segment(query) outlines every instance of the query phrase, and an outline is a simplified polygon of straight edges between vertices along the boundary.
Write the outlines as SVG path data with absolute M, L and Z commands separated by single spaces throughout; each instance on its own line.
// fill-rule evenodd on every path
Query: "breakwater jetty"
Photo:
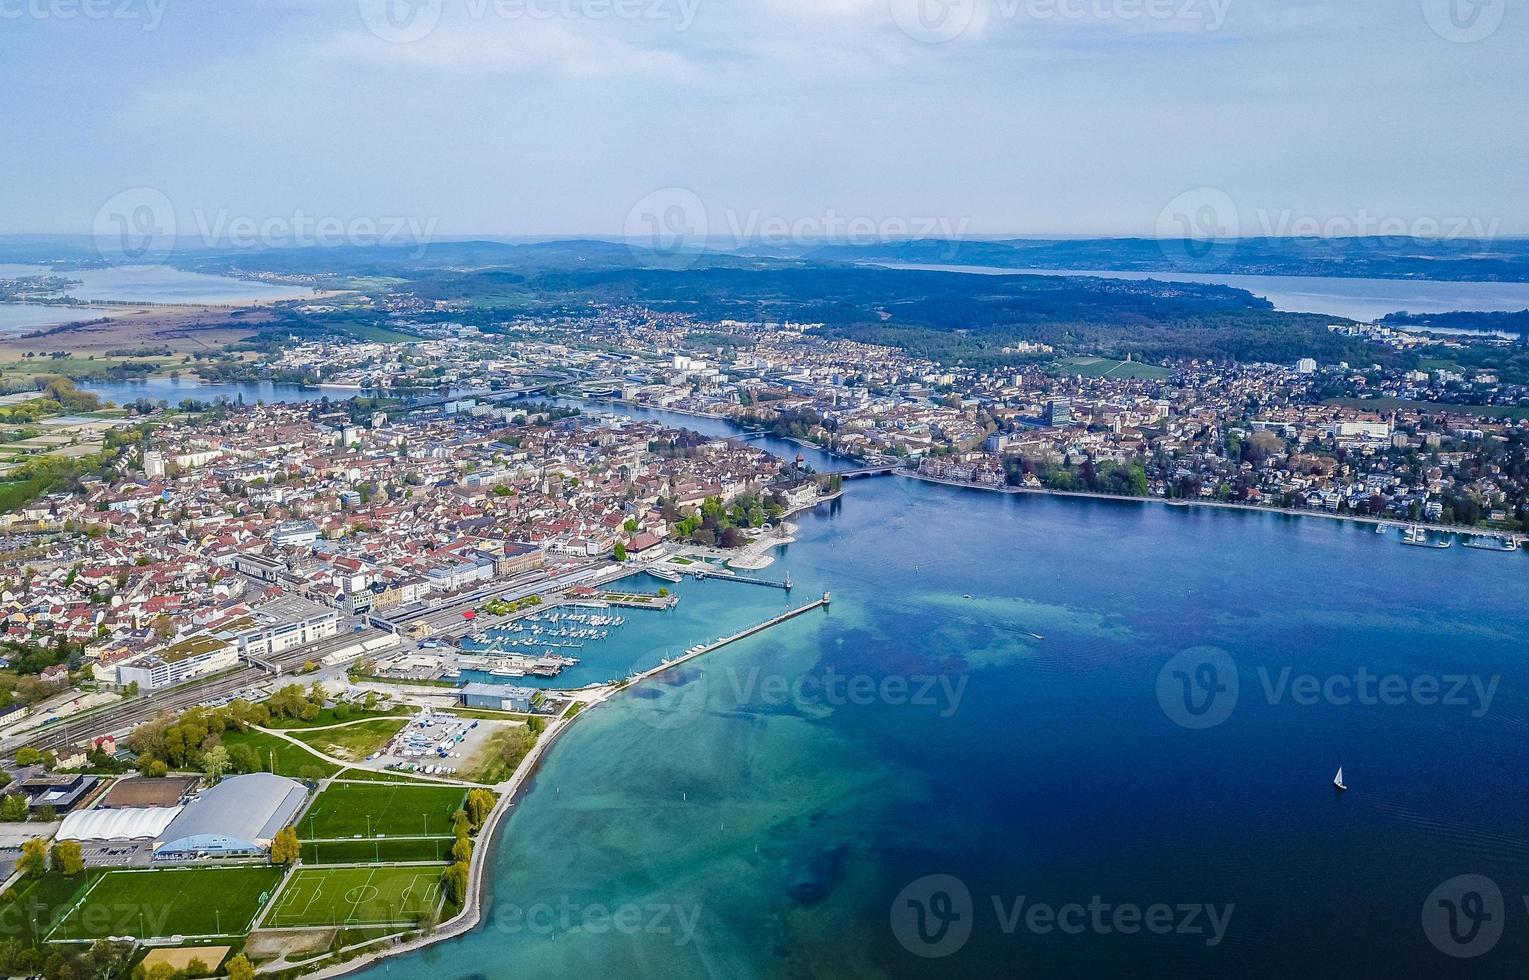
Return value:
M 680 657 L 666 661 L 657 666 L 628 678 L 629 683 L 642 680 L 733 643 L 758 633 L 819 608 L 827 608 L 831 601 L 831 593 L 825 591 L 819 598 L 730 635 L 690 648 Z

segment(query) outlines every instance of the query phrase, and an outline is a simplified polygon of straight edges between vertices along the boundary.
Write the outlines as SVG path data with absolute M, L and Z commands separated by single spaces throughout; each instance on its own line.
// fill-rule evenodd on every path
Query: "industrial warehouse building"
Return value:
M 142 807 L 109 809 L 95 808 L 74 812 L 65 818 L 57 834 L 58 840 L 95 841 L 117 841 L 150 840 L 159 837 L 167 827 L 184 809 L 180 806 L 163 807 Z
M 535 689 L 524 687 L 487 683 L 475 682 L 464 685 L 459 694 L 459 699 L 462 706 L 520 712 L 530 712 L 532 707 L 532 700 L 537 693 Z
M 220 857 L 257 856 L 266 853 L 277 832 L 294 822 L 306 802 L 308 792 L 303 785 L 293 780 L 268 773 L 253 773 L 228 778 L 203 792 L 187 804 L 158 837 L 154 850 L 155 859 L 182 860 L 201 856 Z

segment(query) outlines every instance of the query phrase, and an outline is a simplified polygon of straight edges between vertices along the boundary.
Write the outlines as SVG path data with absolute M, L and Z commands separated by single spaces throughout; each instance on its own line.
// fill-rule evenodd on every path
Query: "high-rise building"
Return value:
M 1070 400 L 1066 398 L 1052 398 L 1046 402 L 1046 421 L 1048 425 L 1055 427 L 1063 426 L 1071 424 L 1072 418 Z

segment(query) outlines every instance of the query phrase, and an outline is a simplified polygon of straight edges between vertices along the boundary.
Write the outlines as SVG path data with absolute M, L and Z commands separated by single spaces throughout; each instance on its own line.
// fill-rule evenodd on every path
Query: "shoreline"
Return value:
M 1461 535 L 1505 535 L 1519 537 L 1523 532 L 1489 530 L 1461 525 L 1438 524 L 1401 518 L 1320 511 L 1308 509 L 1278 507 L 1232 502 L 1204 500 L 1183 500 L 1150 496 L 1141 497 L 1118 495 L 1089 491 L 1066 491 L 1043 488 L 1019 487 L 997 487 L 930 476 L 912 471 L 896 470 L 894 474 L 931 483 L 960 488 L 1012 495 L 1024 494 L 1136 503 L 1151 503 L 1180 508 L 1209 508 L 1297 517 L 1311 517 L 1399 528 L 1415 526 L 1434 532 Z
M 828 593 L 816 600 L 704 645 L 702 649 L 688 653 L 629 678 L 618 685 L 601 685 L 568 691 L 590 693 L 589 700 L 574 700 L 581 706 L 576 714 L 559 716 L 536 743 L 508 780 L 490 787 L 500 796 L 479 832 L 470 865 L 468 900 L 459 914 L 437 925 L 434 931 L 405 942 L 361 954 L 349 960 L 296 974 L 304 978 L 331 978 L 353 973 L 399 955 L 416 952 L 472 932 L 482 921 L 489 885 L 487 867 L 490 855 L 502 841 L 498 834 L 501 824 L 527 792 L 532 778 L 561 735 L 579 719 L 619 694 L 663 672 L 816 609 L 829 607 Z M 841 492 L 789 511 L 793 515 L 839 497 Z M 625 571 L 621 577 L 635 573 L 641 569 Z

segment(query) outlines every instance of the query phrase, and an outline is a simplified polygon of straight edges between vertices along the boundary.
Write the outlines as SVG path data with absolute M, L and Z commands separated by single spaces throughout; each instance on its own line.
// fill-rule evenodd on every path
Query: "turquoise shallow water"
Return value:
M 1002 496 L 886 478 L 852 483 L 843 501 L 800 517 L 801 534 L 779 559 L 798 584 L 793 599 L 831 588 L 833 605 L 713 654 L 588 713 L 557 744 L 493 846 L 487 924 L 472 934 L 371 969 L 407 977 L 611 976 L 617 977 L 1510 975 L 1529 950 L 1529 845 L 1523 835 L 1525 736 L 1529 731 L 1525 556 L 1403 548 L 1390 536 L 1338 522 L 1138 503 Z M 1446 958 L 1430 940 L 1421 915 L 1436 885 L 1467 872 L 1490 876 L 1504 897 L 1501 940 L 1479 960 Z M 676 649 L 779 610 L 781 594 L 749 586 L 687 583 L 671 641 Z M 1112 911 L 1166 906 L 1176 928 L 1163 935 L 1087 926 L 1076 935 L 1005 913 L 1101 902 Z M 1238 694 L 1195 716 L 1178 696 L 1175 654 L 1210 646 L 1219 660 L 1191 652 L 1185 678 L 1220 664 L 1193 702 L 1235 677 Z M 1360 669 L 1410 685 L 1398 704 L 1343 702 Z M 1431 703 L 1426 682 L 1473 675 L 1491 695 L 1485 704 L 1466 687 L 1458 704 Z M 1210 946 L 1206 906 L 1226 917 L 1219 941 Z M 1297 696 L 1286 672 L 1319 686 L 1317 697 Z M 1340 764 L 1352 789 L 1339 797 L 1329 783 Z

